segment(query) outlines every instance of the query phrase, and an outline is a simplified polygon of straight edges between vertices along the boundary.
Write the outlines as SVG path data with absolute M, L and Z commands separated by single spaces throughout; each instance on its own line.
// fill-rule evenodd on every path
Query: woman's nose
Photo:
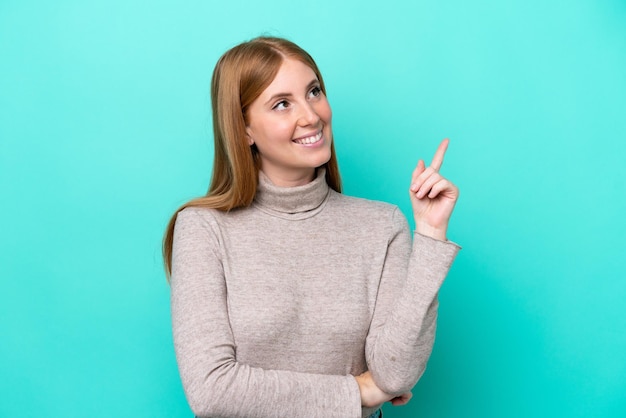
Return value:
M 312 104 L 307 103 L 301 106 L 301 112 L 299 116 L 299 121 L 302 126 L 313 125 L 317 123 L 321 119 Z

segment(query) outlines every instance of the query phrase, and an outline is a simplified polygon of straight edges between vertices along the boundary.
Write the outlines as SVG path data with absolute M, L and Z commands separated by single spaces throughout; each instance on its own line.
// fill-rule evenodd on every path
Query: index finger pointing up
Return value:
M 437 171 L 441 168 L 444 158 L 445 153 L 447 149 L 449 143 L 449 139 L 445 138 L 440 144 L 431 162 L 430 167 L 431 167 Z

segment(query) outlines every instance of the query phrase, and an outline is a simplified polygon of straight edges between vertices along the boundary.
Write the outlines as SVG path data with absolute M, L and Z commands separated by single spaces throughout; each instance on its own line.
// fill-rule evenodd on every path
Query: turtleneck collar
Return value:
M 323 209 L 330 193 L 330 189 L 326 182 L 325 175 L 325 168 L 318 168 L 316 178 L 308 184 L 294 187 L 279 187 L 273 184 L 269 178 L 261 171 L 259 171 L 259 180 L 253 205 L 268 214 L 286 219 L 290 219 L 295 220 L 308 218 L 313 216 Z

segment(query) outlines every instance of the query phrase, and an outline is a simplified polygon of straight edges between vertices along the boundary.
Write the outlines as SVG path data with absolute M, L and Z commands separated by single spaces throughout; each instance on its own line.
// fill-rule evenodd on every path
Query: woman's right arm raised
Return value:
M 313 417 L 361 417 L 361 396 L 355 378 L 351 376 L 310 374 L 289 371 L 261 369 L 237 362 L 235 345 L 227 311 L 227 292 L 219 251 L 217 235 L 207 219 L 199 214 L 197 209 L 187 209 L 178 214 L 174 235 L 171 287 L 171 303 L 174 344 L 181 378 L 190 407 L 197 416 L 216 417 L 286 417 L 302 416 Z

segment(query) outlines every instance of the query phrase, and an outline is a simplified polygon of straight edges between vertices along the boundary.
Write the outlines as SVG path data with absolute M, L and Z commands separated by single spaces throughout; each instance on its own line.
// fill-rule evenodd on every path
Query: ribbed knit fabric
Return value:
M 412 245 L 407 221 L 397 207 L 388 204 L 345 196 L 329 189 L 322 169 L 315 180 L 307 185 L 290 188 L 275 187 L 261 172 L 257 195 L 251 207 L 225 212 L 207 209 L 187 208 L 179 213 L 175 225 L 171 287 L 173 333 L 180 374 L 189 404 L 196 415 L 204 417 L 257 417 L 358 418 L 367 416 L 376 409 L 361 408 L 359 389 L 353 377 L 369 369 L 379 387 L 389 393 L 399 394 L 411 390 L 423 372 L 434 342 L 438 302 L 437 293 L 459 248 L 456 244 L 435 240 L 415 233 Z

